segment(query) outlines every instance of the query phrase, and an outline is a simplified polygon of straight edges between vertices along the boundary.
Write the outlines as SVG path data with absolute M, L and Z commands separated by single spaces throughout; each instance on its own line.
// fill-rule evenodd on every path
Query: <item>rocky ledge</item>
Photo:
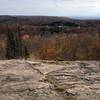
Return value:
M 0 100 L 100 100 L 100 62 L 98 61 L 69 61 L 64 62 L 48 61 L 35 61 L 15 60 L 5 60 L 1 61 L 0 62 Z

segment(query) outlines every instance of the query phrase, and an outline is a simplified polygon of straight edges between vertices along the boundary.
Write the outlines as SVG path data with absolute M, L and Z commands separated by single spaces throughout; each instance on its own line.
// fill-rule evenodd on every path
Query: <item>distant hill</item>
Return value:
M 18 23 L 22 23 L 23 25 L 23 23 L 35 25 L 40 25 L 51 24 L 51 23 L 60 21 L 61 22 L 74 21 L 72 19 L 65 17 L 60 17 L 46 16 L 0 16 L 0 23 L 14 23 L 12 22 L 16 23 L 14 22 Z
M 92 20 L 87 19 L 87 20 L 74 19 L 66 17 L 62 17 L 50 16 L 13 16 L 4 15 L 0 16 L 0 24 L 5 23 L 11 24 L 14 23 L 18 23 L 26 25 L 38 26 L 45 25 L 56 25 L 54 24 L 58 25 L 56 24 L 60 25 L 64 24 L 62 25 L 68 25 L 72 26 L 75 25 L 75 26 L 79 25 L 83 27 L 89 27 L 87 26 L 91 27 L 95 27 L 100 24 L 100 20 L 98 19 L 97 21 L 96 19 L 94 20 L 90 19 Z

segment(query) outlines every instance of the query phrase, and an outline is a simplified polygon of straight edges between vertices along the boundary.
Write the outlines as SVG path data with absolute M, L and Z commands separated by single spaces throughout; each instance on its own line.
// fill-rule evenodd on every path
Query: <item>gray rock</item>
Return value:
M 7 60 L 3 61 L 4 60 L 0 61 L 0 100 L 99 100 L 100 96 L 100 62 L 98 61 L 79 61 L 59 62 L 49 62 L 35 61 L 15 60 Z
M 37 67 L 38 65 L 38 63 L 37 63 L 33 65 L 26 61 L 22 60 L 23 61 L 19 60 L 12 60 L 10 61 L 4 61 L 0 62 L 0 100 L 56 100 L 60 99 L 58 100 L 63 100 L 63 99 L 57 92 L 52 89 L 50 88 L 52 88 L 52 84 L 51 84 L 47 82 L 42 82 L 43 79 L 44 81 L 45 76 L 40 72 L 39 71 L 39 70 L 34 67 Z

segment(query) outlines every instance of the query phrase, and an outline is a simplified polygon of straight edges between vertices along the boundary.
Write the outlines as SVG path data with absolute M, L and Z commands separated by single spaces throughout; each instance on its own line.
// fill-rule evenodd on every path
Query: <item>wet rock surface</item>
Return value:
M 3 61 L 0 61 L 0 100 L 100 100 L 100 62 L 98 61 L 83 61 L 55 62 L 34 61 L 16 60 L 7 60 Z

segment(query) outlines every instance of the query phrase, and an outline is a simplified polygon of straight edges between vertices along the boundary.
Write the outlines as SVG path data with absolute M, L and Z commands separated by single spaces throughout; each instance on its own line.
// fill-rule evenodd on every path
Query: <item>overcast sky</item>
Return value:
M 0 15 L 42 15 L 59 16 L 76 17 L 100 17 L 100 0 L 0 0 Z

